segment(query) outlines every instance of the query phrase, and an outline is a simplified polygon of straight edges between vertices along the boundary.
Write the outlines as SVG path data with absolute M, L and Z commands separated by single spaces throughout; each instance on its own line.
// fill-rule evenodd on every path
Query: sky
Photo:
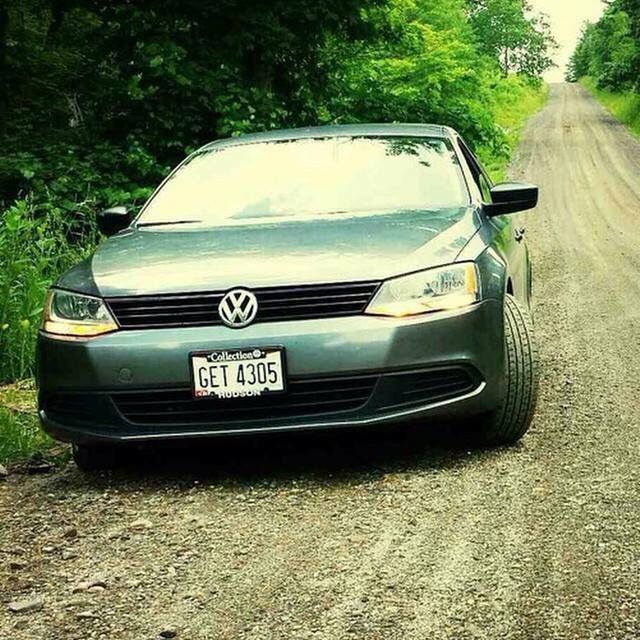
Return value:
M 561 47 L 556 56 L 559 67 L 548 72 L 544 78 L 549 82 L 563 82 L 566 66 L 578 40 L 582 25 L 585 20 L 596 21 L 601 15 L 605 6 L 601 0 L 532 0 L 531 4 L 536 10 L 541 11 L 549 15 L 554 34 Z

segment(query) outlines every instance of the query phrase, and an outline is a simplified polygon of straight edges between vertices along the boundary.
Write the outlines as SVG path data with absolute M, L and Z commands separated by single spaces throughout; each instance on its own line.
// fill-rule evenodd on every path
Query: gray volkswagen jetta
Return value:
M 514 443 L 527 431 L 534 411 L 537 381 L 535 348 L 530 320 L 531 268 L 523 231 L 506 215 L 536 207 L 538 188 L 517 183 L 493 185 L 471 150 L 453 129 L 426 125 L 359 125 L 286 130 L 217 141 L 195 152 L 171 173 L 134 218 L 123 206 L 99 214 L 99 227 L 108 238 L 91 257 L 64 274 L 47 295 L 38 346 L 39 417 L 46 432 L 73 445 L 75 460 L 84 469 L 107 467 L 117 461 L 119 445 L 146 441 L 369 425 L 458 418 L 486 444 Z

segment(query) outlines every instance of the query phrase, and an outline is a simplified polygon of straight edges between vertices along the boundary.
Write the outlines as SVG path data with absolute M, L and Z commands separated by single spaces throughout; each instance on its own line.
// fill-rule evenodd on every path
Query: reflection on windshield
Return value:
M 182 219 L 198 220 L 207 225 L 251 224 L 330 215 L 357 215 L 365 212 L 399 210 L 421 210 L 462 206 L 468 202 L 461 171 L 455 154 L 446 140 L 433 138 L 412 138 L 332 137 L 320 139 L 302 139 L 256 143 L 208 149 L 195 155 L 170 178 L 145 209 L 139 223 L 148 225 L 166 223 Z

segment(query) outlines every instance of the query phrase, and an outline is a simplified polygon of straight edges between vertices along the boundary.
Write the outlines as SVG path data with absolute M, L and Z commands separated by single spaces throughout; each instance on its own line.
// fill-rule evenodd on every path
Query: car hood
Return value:
M 128 295 L 223 290 L 236 286 L 256 287 L 281 285 L 344 282 L 376 280 L 452 262 L 479 228 L 479 217 L 472 207 L 434 210 L 369 213 L 354 215 L 339 214 L 276 224 L 257 224 L 210 228 L 174 225 L 162 227 L 134 228 L 121 233 L 103 243 L 86 266 L 92 272 L 88 275 L 82 268 L 69 273 L 59 284 L 68 289 L 87 289 L 86 282 L 92 280 L 98 293 L 106 297 Z

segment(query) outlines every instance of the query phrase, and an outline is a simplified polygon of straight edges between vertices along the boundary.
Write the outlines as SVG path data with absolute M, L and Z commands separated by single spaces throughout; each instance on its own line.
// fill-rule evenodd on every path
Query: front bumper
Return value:
M 59 439 L 72 442 L 111 441 L 133 441 L 367 425 L 410 420 L 468 416 L 495 409 L 502 396 L 504 381 L 504 335 L 502 302 L 488 300 L 463 311 L 438 313 L 413 319 L 395 319 L 364 316 L 292 322 L 256 324 L 238 331 L 224 327 L 122 331 L 85 341 L 60 341 L 41 333 L 38 342 L 39 415 L 44 429 Z M 299 393 L 312 398 L 315 384 L 337 401 L 323 409 L 320 400 L 298 411 L 267 403 L 262 411 L 235 417 L 211 404 L 192 410 L 188 390 L 190 385 L 189 352 L 212 349 L 282 345 L 286 348 L 288 378 Z M 149 405 L 148 416 L 139 410 Z M 188 417 L 179 412 L 189 407 Z M 133 401 L 136 412 L 129 411 Z

